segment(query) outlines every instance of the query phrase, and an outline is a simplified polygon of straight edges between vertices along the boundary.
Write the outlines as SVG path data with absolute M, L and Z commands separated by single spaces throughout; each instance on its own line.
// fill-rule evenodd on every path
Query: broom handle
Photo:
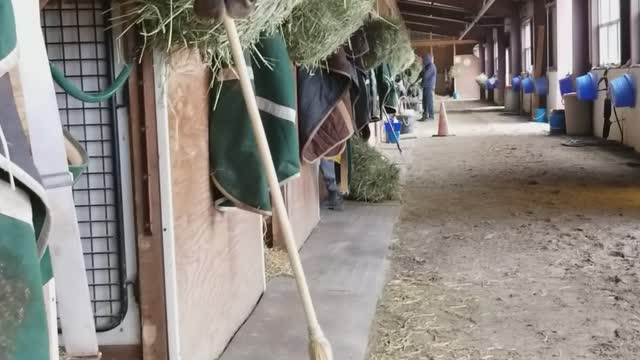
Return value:
M 260 155 L 263 168 L 266 174 L 274 209 L 283 231 L 286 246 L 297 285 L 307 319 L 310 333 L 314 335 L 319 335 L 321 331 L 313 305 L 310 293 L 302 265 L 298 254 L 298 250 L 284 202 L 283 196 L 274 166 L 273 161 L 260 115 L 253 88 L 248 73 L 246 63 L 234 20 L 226 14 L 223 17 L 226 31 L 228 35 L 244 98 L 251 121 L 254 134 Z

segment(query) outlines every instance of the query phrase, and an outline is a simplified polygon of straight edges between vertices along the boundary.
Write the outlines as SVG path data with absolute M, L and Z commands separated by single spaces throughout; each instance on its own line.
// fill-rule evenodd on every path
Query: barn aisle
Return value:
M 372 360 L 439 359 L 636 359 L 640 349 L 640 285 L 637 263 L 640 252 L 640 161 L 633 151 L 616 146 L 571 148 L 561 145 L 569 138 L 546 136 L 544 125 L 494 113 L 449 114 L 449 129 L 456 137 L 432 138 L 436 123 L 420 124 L 406 175 L 402 209 L 392 249 L 390 277 L 379 305 L 370 347 Z

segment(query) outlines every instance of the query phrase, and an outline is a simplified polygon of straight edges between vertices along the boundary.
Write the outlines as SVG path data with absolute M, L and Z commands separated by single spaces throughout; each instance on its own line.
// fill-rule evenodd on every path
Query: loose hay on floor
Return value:
M 399 195 L 399 189 L 400 171 L 397 165 L 394 164 L 376 149 L 370 146 L 363 140 L 357 137 L 352 139 L 351 143 L 352 149 L 352 175 L 349 186 L 349 198 L 353 200 L 374 203 L 392 200 L 396 200 Z
M 285 250 L 275 249 L 277 248 L 265 249 L 265 269 L 267 281 L 279 277 L 292 277 L 293 275 L 288 256 L 288 254 Z

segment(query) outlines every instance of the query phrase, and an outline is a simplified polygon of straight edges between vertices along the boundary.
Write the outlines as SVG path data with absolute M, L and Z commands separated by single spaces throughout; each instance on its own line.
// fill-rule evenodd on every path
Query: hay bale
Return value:
M 284 36 L 288 46 L 291 58 L 298 64 L 313 67 L 317 67 L 341 46 L 348 41 L 352 33 L 359 29 L 368 15 L 374 8 L 374 0 L 303 0 L 294 10 L 283 28 Z
M 397 199 L 399 194 L 399 187 L 400 173 L 399 168 L 377 150 L 360 138 L 354 137 L 351 142 L 352 150 L 352 176 L 350 180 L 349 191 L 349 198 L 353 200 L 374 203 Z
M 392 71 L 392 75 L 397 75 L 412 64 L 415 58 L 415 54 L 411 45 L 409 36 L 400 19 L 395 18 L 375 17 L 366 22 L 364 28 L 370 48 L 369 52 L 363 56 L 364 65 L 368 69 L 372 69 L 384 63 L 390 64 Z
M 222 23 L 214 20 L 201 18 L 195 15 L 193 8 L 193 0 L 128 0 L 126 10 L 124 14 L 115 18 L 113 22 L 124 27 L 125 31 L 136 31 L 143 39 L 143 49 L 155 49 L 168 53 L 184 49 L 197 50 L 205 63 L 210 64 L 214 71 L 233 62 L 228 39 Z M 256 0 L 255 10 L 248 18 L 235 20 L 243 47 L 255 50 L 254 46 L 259 40 L 262 32 L 271 33 L 277 30 L 290 15 L 296 5 L 305 0 Z

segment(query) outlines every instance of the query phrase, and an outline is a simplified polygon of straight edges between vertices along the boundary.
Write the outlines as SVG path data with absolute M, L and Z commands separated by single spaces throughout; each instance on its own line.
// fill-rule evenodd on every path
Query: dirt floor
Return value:
M 371 344 L 371 360 L 438 359 L 640 359 L 640 283 L 638 260 L 640 253 L 640 169 L 633 165 L 640 162 L 633 152 L 617 147 L 570 148 L 560 145 L 569 138 L 546 136 L 546 126 L 494 113 L 469 114 L 449 114 L 449 127 L 456 137 L 430 138 L 436 124 L 420 124 L 417 129 L 418 139 L 403 142 L 409 150 L 403 195 L 403 206 L 392 251 L 389 281 L 380 302 Z

